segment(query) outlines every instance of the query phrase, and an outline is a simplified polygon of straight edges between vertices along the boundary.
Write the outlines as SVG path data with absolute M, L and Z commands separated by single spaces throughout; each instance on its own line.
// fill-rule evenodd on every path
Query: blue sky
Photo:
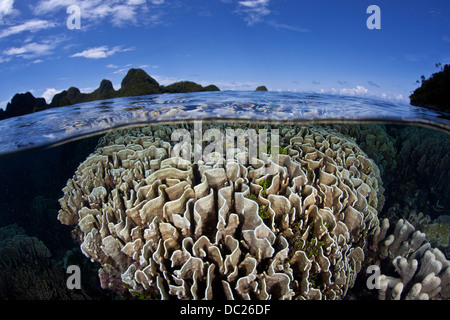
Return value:
M 408 101 L 409 94 L 418 86 L 416 82 L 422 74 L 427 77 L 436 71 L 435 62 L 450 63 L 450 1 L 321 0 L 317 1 L 287 0 L 58 0 L 0 0 L 0 107 L 5 107 L 15 93 L 30 91 L 37 97 L 43 96 L 49 101 L 56 92 L 75 86 L 88 93 L 99 87 L 101 79 L 110 79 L 117 90 L 127 70 L 131 68 L 142 68 L 162 85 L 181 80 L 191 80 L 204 85 L 215 84 L 222 90 L 254 90 L 256 86 L 264 84 L 271 90 L 320 92 L 378 97 L 384 99 Z M 381 29 L 367 29 L 366 22 L 371 15 L 365 12 L 370 5 L 378 5 L 381 13 Z M 77 5 L 80 9 L 80 29 L 69 29 L 67 7 Z

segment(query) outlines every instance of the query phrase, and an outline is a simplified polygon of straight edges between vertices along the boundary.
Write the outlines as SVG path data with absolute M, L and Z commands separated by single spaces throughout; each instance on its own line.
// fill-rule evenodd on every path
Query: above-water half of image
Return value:
M 365 300 L 450 299 L 449 239 L 450 231 L 450 154 L 449 115 L 412 106 L 362 98 L 314 94 L 221 92 L 211 93 L 157 95 L 92 102 L 47 110 L 1 121 L 0 130 L 2 200 L 0 204 L 0 295 L 1 299 L 192 300 Z

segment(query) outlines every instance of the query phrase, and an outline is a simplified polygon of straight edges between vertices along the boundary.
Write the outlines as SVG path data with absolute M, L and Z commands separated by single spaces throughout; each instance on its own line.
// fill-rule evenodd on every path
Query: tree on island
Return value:
M 416 81 L 422 85 L 414 91 L 410 96 L 410 101 L 411 105 L 424 107 L 441 111 L 450 112 L 450 65 L 446 64 L 443 68 L 439 62 L 435 66 L 440 69 L 440 71 L 431 75 L 429 79 L 426 79 L 424 75 L 421 76 L 421 81 Z

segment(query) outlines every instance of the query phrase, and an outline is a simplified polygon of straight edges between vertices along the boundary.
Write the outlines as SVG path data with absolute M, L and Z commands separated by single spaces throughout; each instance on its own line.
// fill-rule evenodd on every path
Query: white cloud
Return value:
M 153 0 L 149 1 L 143 0 L 80 0 L 76 1 L 72 0 L 41 0 L 34 8 L 34 14 L 39 15 L 46 15 L 57 11 L 64 10 L 70 5 L 76 4 L 80 8 L 82 19 L 93 23 L 97 23 L 104 19 L 109 19 L 113 25 L 120 26 L 126 23 L 130 23 L 135 24 L 148 21 L 154 24 L 158 22 L 153 20 L 159 20 L 159 14 L 155 12 L 156 8 L 165 2 L 162 0 Z
M 179 81 L 183 81 L 184 79 L 172 77 L 168 77 L 163 75 L 150 75 L 161 85 L 168 85 Z
M 11 14 L 15 11 L 13 7 L 14 1 L 15 0 L 0 0 L 0 23 L 2 22 L 3 18 L 4 17 Z
M 128 0 L 127 3 L 129 5 L 139 5 L 144 4 L 148 1 L 146 0 Z M 149 2 L 155 5 L 160 5 L 164 3 L 164 0 L 149 0 Z
M 308 29 L 290 25 L 285 24 L 281 23 L 277 23 L 276 21 L 268 21 L 268 24 L 276 28 L 277 29 L 284 29 L 297 32 L 306 33 L 310 32 L 310 30 Z
M 126 22 L 136 20 L 136 10 L 134 6 L 120 5 L 116 6 L 111 9 L 111 12 L 114 17 L 113 22 L 117 25 L 121 25 Z
M 138 5 L 145 4 L 146 0 L 128 0 L 127 3 L 129 5 Z
M 270 14 L 268 7 L 270 0 L 247 0 L 243 1 L 238 1 L 238 12 L 244 14 L 245 16 L 244 20 L 251 26 L 257 23 L 262 21 L 264 17 Z
M 70 57 L 82 57 L 90 59 L 96 59 L 105 58 L 109 56 L 113 55 L 118 52 L 122 52 L 129 51 L 133 50 L 133 48 L 128 48 L 124 49 L 123 50 L 121 46 L 116 46 L 110 49 L 108 46 L 99 46 L 101 47 L 96 47 L 84 50 L 84 51 L 71 55 Z
M 361 95 L 366 94 L 368 93 L 368 89 L 367 89 L 363 86 L 362 86 L 359 85 L 354 88 L 346 88 L 340 89 L 340 91 L 339 92 L 344 95 Z
M 2 63 L 7 62 L 11 60 L 12 59 L 8 57 L 4 58 L 0 56 L 0 63 Z
M 97 87 L 83 87 L 85 88 L 80 88 L 80 92 L 83 93 L 90 93 L 97 89 Z
M 129 64 L 121 66 L 116 65 L 112 64 L 109 64 L 105 67 L 112 69 L 117 69 L 112 72 L 114 74 L 121 74 L 125 73 L 132 67 L 136 67 L 142 69 L 149 68 L 156 69 L 160 67 L 156 65 L 150 65 L 146 64 L 137 66 L 133 66 L 133 64 Z M 122 51 L 127 51 L 127 49 L 126 49 Z
M 19 25 L 13 26 L 5 29 L 0 32 L 0 38 L 4 38 L 8 36 L 16 34 L 27 31 L 34 32 L 45 29 L 51 28 L 55 26 L 55 24 L 51 22 L 43 20 L 39 20 L 35 19 L 36 20 L 31 20 L 26 22 Z
M 256 89 L 260 84 L 260 83 L 252 81 L 234 81 L 218 80 L 217 80 L 209 82 L 210 81 L 197 81 L 201 84 L 204 85 L 208 85 L 212 83 L 219 87 L 222 90 L 241 90 L 246 91 L 250 90 L 252 91 Z
M 265 6 L 268 4 L 269 0 L 247 0 L 243 1 L 239 1 L 239 4 L 246 7 L 251 8 L 260 8 L 261 6 Z
M 385 93 L 387 92 L 376 92 L 370 91 L 363 86 L 359 85 L 353 88 L 344 88 L 340 89 L 332 88 L 330 90 L 323 88 L 319 89 L 314 92 L 329 94 L 329 93 L 334 94 L 352 96 L 367 97 L 392 101 L 405 102 L 409 102 L 409 99 L 402 94 L 393 92 Z
M 394 93 L 390 93 L 388 94 L 384 92 L 380 94 L 379 97 L 385 100 L 389 100 L 392 101 L 392 100 L 396 101 L 405 102 L 409 102 L 409 97 L 408 99 L 403 96 L 402 94 Z
M 121 68 L 123 69 L 119 69 L 113 72 L 113 74 L 119 74 L 124 73 L 129 70 L 126 68 Z
M 62 8 L 66 8 L 69 6 L 74 4 L 74 1 L 70 0 L 43 0 L 38 3 L 34 8 L 34 13 L 39 15 L 40 14 L 46 14 L 50 12 L 53 12 Z M 99 1 L 94 1 L 97 2 Z
M 27 59 L 31 59 L 42 56 L 52 54 L 52 50 L 55 48 L 56 44 L 48 43 L 41 43 L 33 42 L 25 45 L 21 47 L 12 47 L 8 49 L 3 51 L 3 54 L 10 56 L 14 56 L 21 57 Z
M 247 23 L 247 25 L 252 26 L 260 22 L 264 22 L 273 27 L 277 29 L 283 29 L 291 31 L 305 33 L 310 32 L 309 29 L 304 28 L 283 23 L 279 23 L 274 20 L 264 20 L 271 14 L 271 10 L 269 8 L 270 0 L 239 0 L 237 6 L 236 12 L 242 15 Z M 227 3 L 231 3 L 231 1 L 222 0 L 222 2 Z
M 46 101 L 49 104 L 55 95 L 63 91 L 64 90 L 59 90 L 52 88 L 47 88 L 45 92 L 41 95 Z

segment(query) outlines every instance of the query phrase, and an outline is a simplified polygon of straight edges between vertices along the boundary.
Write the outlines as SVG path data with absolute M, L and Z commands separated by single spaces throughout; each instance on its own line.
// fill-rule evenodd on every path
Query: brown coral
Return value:
M 310 126 L 297 129 L 280 127 L 282 141 L 289 141 L 285 155 L 280 155 L 277 163 L 267 155 L 254 161 L 249 161 L 247 150 L 234 150 L 234 160 L 215 155 L 209 161 L 193 165 L 187 160 L 170 156 L 172 147 L 168 140 L 169 129 L 143 129 L 105 138 L 93 154 L 83 162 L 65 188 L 58 219 L 65 224 L 75 224 L 83 253 L 88 257 L 103 264 L 100 274 L 106 287 L 117 288 L 121 282 L 133 294 L 183 299 L 322 299 L 340 299 L 352 287 L 363 260 L 367 236 L 373 233 L 378 225 L 377 211 L 383 206 L 383 190 L 377 167 L 354 142 L 327 130 Z M 266 211 L 262 220 L 260 213 L 263 207 Z

